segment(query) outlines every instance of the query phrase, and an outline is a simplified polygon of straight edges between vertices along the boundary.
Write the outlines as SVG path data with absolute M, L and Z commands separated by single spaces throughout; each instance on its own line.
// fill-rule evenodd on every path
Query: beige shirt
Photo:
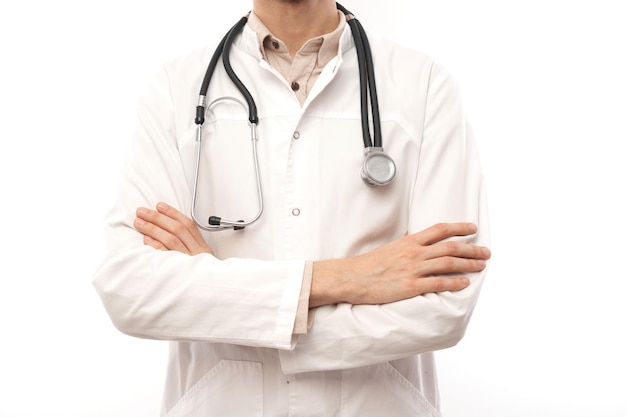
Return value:
M 273 35 L 252 11 L 248 17 L 248 25 L 257 35 L 263 58 L 286 79 L 301 106 L 327 63 L 337 55 L 340 39 L 343 33 L 346 23 L 345 15 L 338 10 L 338 27 L 332 32 L 308 40 L 292 58 L 285 43 Z M 305 334 L 312 323 L 313 314 L 308 315 L 313 267 L 313 262 L 307 261 L 305 268 L 294 328 L 294 334 Z
M 338 25 L 335 31 L 307 40 L 293 58 L 290 54 L 285 43 L 273 35 L 253 12 L 248 16 L 248 25 L 257 35 L 263 58 L 284 77 L 290 85 L 302 106 L 307 96 L 326 64 L 337 55 L 340 39 L 346 24 L 346 17 L 338 10 Z

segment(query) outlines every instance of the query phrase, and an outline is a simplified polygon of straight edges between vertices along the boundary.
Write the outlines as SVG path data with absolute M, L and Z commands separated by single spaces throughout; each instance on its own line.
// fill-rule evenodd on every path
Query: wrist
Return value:
M 343 266 L 345 259 L 336 259 L 334 260 L 317 261 L 313 263 L 313 268 L 311 288 L 309 303 L 310 308 L 334 304 L 346 301 L 347 297 L 345 273 Z

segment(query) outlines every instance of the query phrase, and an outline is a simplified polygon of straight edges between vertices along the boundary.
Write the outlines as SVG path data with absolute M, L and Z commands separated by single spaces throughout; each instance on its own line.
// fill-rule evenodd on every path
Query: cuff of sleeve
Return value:
M 296 315 L 293 334 L 298 335 L 306 334 L 308 330 L 312 325 L 313 314 L 309 314 L 309 301 L 312 281 L 313 263 L 312 261 L 306 261 L 305 264 L 301 289 Z

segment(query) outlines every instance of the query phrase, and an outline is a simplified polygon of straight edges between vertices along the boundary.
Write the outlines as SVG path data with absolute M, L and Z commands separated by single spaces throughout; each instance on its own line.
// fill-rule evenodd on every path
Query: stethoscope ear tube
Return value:
M 195 124 L 202 125 L 205 119 L 206 105 L 206 97 L 211 80 L 220 57 L 222 58 L 226 72 L 242 94 L 248 103 L 249 115 L 249 119 L 251 123 L 258 124 L 257 109 L 251 95 L 247 89 L 233 71 L 230 65 L 229 53 L 223 54 L 224 50 L 229 51 L 235 36 L 240 32 L 247 21 L 247 16 L 244 16 L 233 26 L 221 40 L 212 57 L 204 77 L 199 96 L 199 101 L 196 110 Z
M 230 63 L 230 53 L 222 54 L 223 63 L 226 73 L 246 100 L 248 108 L 249 118 L 249 122 L 254 125 L 258 124 L 257 108 L 254 100 L 248 89 L 234 72 Z M 225 39 L 224 50 L 229 51 L 236 35 L 241 32 L 247 21 L 247 16 L 243 16 L 240 20 L 231 30 Z
M 206 72 L 201 86 L 198 103 L 196 109 L 195 125 L 202 126 L 205 120 L 206 106 L 206 97 L 211 79 L 220 57 L 222 54 L 226 40 L 234 27 L 233 27 L 222 39 L 215 51 L 210 62 Z
M 263 198 L 259 165 L 258 160 L 257 142 L 258 140 L 256 123 L 250 123 L 250 135 L 256 180 L 256 184 L 258 200 L 258 212 L 251 220 L 230 220 L 224 219 L 218 216 L 210 216 L 208 220 L 208 225 L 198 219 L 195 214 L 199 177 L 200 165 L 202 150 L 202 125 L 198 124 L 196 128 L 196 140 L 197 144 L 196 167 L 194 178 L 194 188 L 192 196 L 192 201 L 191 216 L 195 223 L 202 229 L 206 231 L 217 231 L 233 229 L 234 230 L 241 230 L 257 221 L 261 217 L 263 210 Z M 206 107 L 209 109 L 214 105 L 222 101 L 233 101 L 238 103 L 245 108 L 244 103 L 233 97 L 222 97 L 215 100 Z

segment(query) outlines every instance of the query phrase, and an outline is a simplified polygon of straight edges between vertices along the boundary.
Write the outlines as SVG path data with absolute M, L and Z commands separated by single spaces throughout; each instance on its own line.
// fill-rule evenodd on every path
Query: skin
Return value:
M 273 34 L 285 43 L 292 57 L 307 40 L 333 31 L 338 26 L 336 2 L 327 0 L 254 0 L 253 5 L 253 11 Z
M 487 248 L 469 244 L 442 240 L 456 236 L 466 236 L 476 233 L 477 229 L 473 223 L 440 223 L 415 234 L 409 235 L 362 255 L 346 258 L 314 262 L 309 307 L 314 307 L 342 302 L 354 304 L 384 304 L 431 292 L 458 291 L 468 286 L 471 282 L 464 274 L 480 271 L 486 267 L 486 261 L 491 255 Z M 141 206 L 137 211 L 134 226 L 144 237 L 144 243 L 159 250 L 175 250 L 192 256 L 200 254 L 214 254 L 204 240 L 193 220 L 165 203 L 158 203 L 155 211 Z
M 476 225 L 469 223 L 440 223 L 415 234 L 405 236 L 365 254 L 352 257 L 314 262 L 309 306 L 314 307 L 342 302 L 354 304 L 383 304 L 413 297 L 426 293 L 461 290 L 471 284 L 466 274 L 483 270 L 491 254 L 488 248 L 462 243 L 447 241 L 448 238 L 472 235 L 477 232 Z M 286 43 L 291 54 L 295 54 L 308 39 L 330 32 L 337 27 L 337 15 L 335 1 L 325 0 L 254 0 L 254 11 L 272 33 Z M 143 207 L 138 209 L 134 226 L 144 237 L 144 243 L 160 250 L 175 250 L 189 255 L 214 254 L 204 240 L 193 220 L 166 204 L 160 202 L 154 210 Z

